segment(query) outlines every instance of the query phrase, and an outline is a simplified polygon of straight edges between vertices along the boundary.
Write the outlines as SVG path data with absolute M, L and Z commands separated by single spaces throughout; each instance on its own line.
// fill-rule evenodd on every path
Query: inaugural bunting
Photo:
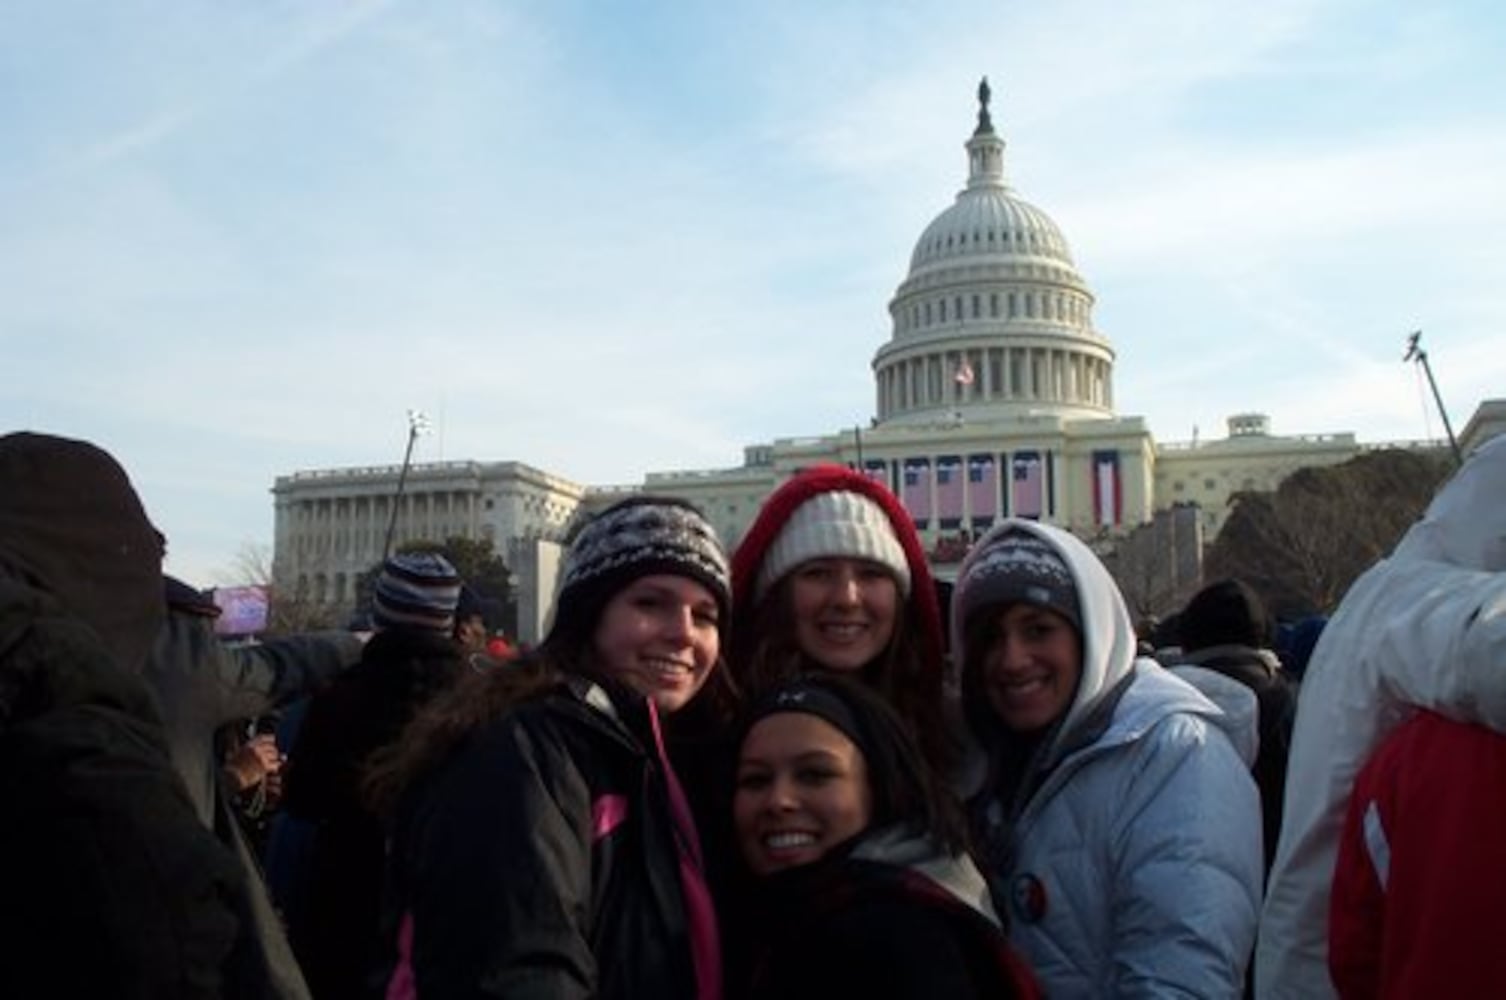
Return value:
M 968 501 L 974 530 L 984 530 L 990 526 L 999 512 L 999 483 L 997 462 L 991 454 L 975 454 L 968 457 Z
M 1012 462 L 1011 514 L 1018 517 L 1039 519 L 1044 512 L 1045 478 L 1044 464 L 1041 455 L 1034 451 L 1015 452 Z
M 927 528 L 932 515 L 930 494 L 931 486 L 930 461 L 926 458 L 907 458 L 903 464 L 903 482 L 901 496 L 902 503 L 912 516 L 918 528 L 923 529 Z
M 1122 523 L 1122 486 L 1120 472 L 1119 454 L 1114 451 L 1095 451 L 1093 455 L 1094 482 L 1093 487 L 1095 523 L 1102 527 L 1111 527 Z
M 961 527 L 963 516 L 964 468 L 961 456 L 938 456 L 936 463 L 936 502 L 939 527 L 944 530 L 955 530 Z

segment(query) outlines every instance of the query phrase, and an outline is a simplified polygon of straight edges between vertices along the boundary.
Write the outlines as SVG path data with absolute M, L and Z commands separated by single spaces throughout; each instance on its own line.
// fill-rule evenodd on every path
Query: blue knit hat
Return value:
M 375 625 L 381 628 L 435 631 L 447 634 L 452 631 L 461 589 L 461 580 L 456 570 L 443 556 L 436 553 L 401 553 L 387 559 L 375 585 L 373 615 Z

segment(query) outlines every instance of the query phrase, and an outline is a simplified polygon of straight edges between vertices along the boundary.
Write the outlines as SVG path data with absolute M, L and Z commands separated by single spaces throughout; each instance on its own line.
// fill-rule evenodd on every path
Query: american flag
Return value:
M 974 383 L 975 377 L 974 369 L 966 358 L 962 358 L 959 362 L 954 374 L 954 381 L 960 386 L 968 386 Z
M 975 527 L 982 527 L 985 520 L 991 521 L 998 513 L 998 486 L 997 465 L 993 456 L 986 454 L 975 454 L 968 457 L 968 500 Z
M 939 456 L 936 462 L 936 490 L 937 512 L 941 529 L 954 529 L 960 526 L 963 515 L 963 498 L 964 488 L 963 479 L 964 467 L 960 456 Z
M 869 460 L 864 463 L 863 472 L 867 477 L 881 484 L 887 488 L 892 488 L 889 478 L 888 463 L 880 460 Z
M 919 528 L 928 526 L 931 516 L 930 491 L 930 461 L 925 458 L 913 458 L 904 460 L 903 473 L 902 501 Z
M 1014 516 L 1040 519 L 1044 506 L 1044 475 L 1042 459 L 1037 452 L 1016 452 L 1012 464 L 1012 512 Z

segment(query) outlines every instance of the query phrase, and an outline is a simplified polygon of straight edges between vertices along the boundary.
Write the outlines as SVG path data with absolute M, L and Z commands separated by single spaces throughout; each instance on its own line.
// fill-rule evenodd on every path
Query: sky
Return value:
M 920 232 L 963 188 L 978 78 L 988 75 L 1010 185 L 1058 222 L 1096 299 L 1095 326 L 1114 344 L 1117 411 L 1145 417 L 1158 442 L 1221 437 L 1230 413 L 1266 412 L 1276 434 L 1354 433 L 1366 443 L 1443 436 L 1418 365 L 1402 362 L 1407 333 L 1418 329 L 1456 431 L 1483 400 L 1506 394 L 1506 8 L 1490 0 L 1420 4 L 1398 0 L 1056 0 L 1052 3 L 859 0 L 609 4 L 562 0 L 220 1 L 0 0 L 0 426 L 91 439 L 122 461 L 169 543 L 168 570 L 202 585 L 243 582 L 245 554 L 271 550 L 274 479 L 296 470 L 400 463 L 412 408 L 431 418 L 413 460 L 519 460 L 587 485 L 638 483 L 647 471 L 736 466 L 745 445 L 866 425 L 875 410 L 871 358 L 891 333 L 887 310 Z

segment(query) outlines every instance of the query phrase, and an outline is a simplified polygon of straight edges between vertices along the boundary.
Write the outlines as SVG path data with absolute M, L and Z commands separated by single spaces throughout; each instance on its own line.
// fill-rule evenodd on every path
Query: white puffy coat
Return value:
M 1409 530 L 1390 557 L 1370 569 L 1353 584 L 1324 631 L 1304 676 L 1291 747 L 1282 832 L 1267 890 L 1256 957 L 1256 989 L 1258 998 L 1327 998 L 1335 995 L 1327 969 L 1327 921 L 1332 877 L 1345 810 L 1354 779 L 1375 748 L 1418 707 L 1506 733 L 1506 446 L 1506 437 L 1484 444 L 1436 497 L 1421 521 Z
M 1035 969 L 1049 997 L 1239 997 L 1254 940 L 1263 868 L 1260 802 L 1246 762 L 1221 726 L 1233 721 L 1198 691 L 1149 659 L 1136 660 L 1133 630 L 1121 596 L 1097 557 L 1072 535 L 1034 522 L 1007 520 L 994 531 L 1027 530 L 1049 540 L 1068 564 L 1077 584 L 1082 623 L 1083 667 L 1077 693 L 1062 723 L 1039 753 L 1033 779 L 1041 782 L 1012 821 L 986 784 L 971 795 L 976 810 L 1012 832 L 1012 870 L 993 874 L 1010 922 L 1011 939 Z M 962 622 L 952 629 L 959 662 L 966 662 Z M 958 586 L 965 586 L 969 563 L 963 562 Z M 1239 742 L 1252 748 L 1254 734 L 1245 732 Z M 1252 729 L 1252 715 L 1239 722 Z

